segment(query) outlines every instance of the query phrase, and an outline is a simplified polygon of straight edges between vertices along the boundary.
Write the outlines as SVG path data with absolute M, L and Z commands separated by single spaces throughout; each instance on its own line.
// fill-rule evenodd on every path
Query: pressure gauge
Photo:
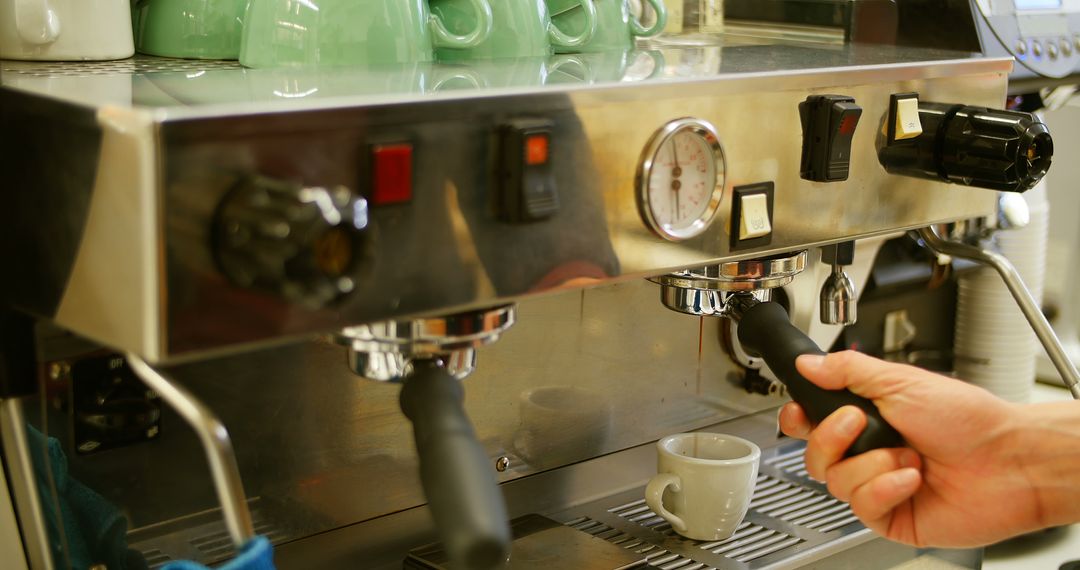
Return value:
M 661 237 L 671 241 L 680 241 L 700 235 L 708 228 L 718 210 L 723 196 L 725 180 L 725 159 L 723 149 L 715 129 L 710 123 L 697 119 L 685 118 L 670 122 L 655 133 L 643 151 L 636 178 L 637 200 L 639 211 L 647 226 Z

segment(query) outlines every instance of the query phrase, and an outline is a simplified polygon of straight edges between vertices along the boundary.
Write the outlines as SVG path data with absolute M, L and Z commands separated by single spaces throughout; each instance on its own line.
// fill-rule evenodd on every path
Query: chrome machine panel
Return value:
M 116 64 L 50 65 L 4 62 L 3 88 L 5 151 L 28 167 L 5 175 L 5 184 L 33 188 L 1 216 L 5 266 L 25 268 L 19 284 L 5 284 L 4 300 L 103 344 L 142 355 L 152 361 L 181 360 L 380 319 L 483 306 L 566 287 L 625 281 L 724 259 L 743 258 L 990 214 L 995 200 L 989 192 L 887 175 L 874 149 L 893 93 L 918 92 L 926 100 L 1001 107 L 1012 62 L 956 52 L 873 45 L 740 44 L 729 39 L 709 45 L 596 57 L 357 71 L 244 70 L 223 65 L 142 58 Z M 365 227 L 346 295 L 332 304 L 239 286 L 225 277 L 214 247 L 215 216 L 228 192 L 256 176 L 304 187 L 345 187 L 366 198 Z M 655 131 L 671 120 L 688 115 L 714 124 L 725 149 L 727 175 L 718 217 L 702 235 L 676 244 L 650 234 L 635 205 L 634 178 L 641 152 Z M 560 206 L 549 218 L 528 223 L 505 222 L 492 205 L 503 186 L 496 183 L 500 128 L 520 118 L 550 122 L 550 161 Z M 847 94 L 864 109 L 854 140 L 849 181 L 823 184 L 800 179 L 799 104 L 811 94 Z M 765 181 L 775 182 L 774 234 L 768 246 L 732 250 L 729 236 L 732 187 Z M 371 146 L 391 143 L 412 145 L 412 197 L 404 203 L 381 205 L 372 193 Z M 51 179 L 30 179 L 28 172 L 49 171 Z

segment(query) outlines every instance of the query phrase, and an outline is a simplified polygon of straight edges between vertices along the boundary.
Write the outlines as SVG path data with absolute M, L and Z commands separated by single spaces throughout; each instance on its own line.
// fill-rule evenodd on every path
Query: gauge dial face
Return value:
M 665 239 L 677 241 L 697 236 L 707 229 L 718 208 L 723 193 L 725 164 L 723 152 L 714 128 L 706 122 L 692 119 L 683 119 L 670 123 L 656 133 L 644 153 L 638 175 L 638 203 L 643 219 L 652 230 Z

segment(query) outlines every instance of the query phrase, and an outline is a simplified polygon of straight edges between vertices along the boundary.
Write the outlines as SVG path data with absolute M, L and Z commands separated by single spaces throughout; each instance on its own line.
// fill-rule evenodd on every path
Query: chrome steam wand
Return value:
M 937 235 L 930 226 L 916 231 L 927 248 L 937 253 L 953 257 L 971 260 L 991 267 L 999 274 L 1031 326 L 1040 342 L 1070 391 L 1074 399 L 1080 400 L 1080 375 L 1033 296 L 1027 288 L 1018 272 L 1009 260 L 997 252 L 958 242 L 946 240 Z

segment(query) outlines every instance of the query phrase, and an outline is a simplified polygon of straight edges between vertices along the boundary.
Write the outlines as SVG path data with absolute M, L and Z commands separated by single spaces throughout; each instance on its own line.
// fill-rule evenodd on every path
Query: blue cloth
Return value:
M 218 567 L 218 570 L 276 570 L 273 561 L 273 552 L 271 544 L 267 538 L 259 536 L 249 541 L 241 550 L 237 557 L 224 565 Z M 165 565 L 162 570 L 209 570 L 206 566 L 190 561 L 175 561 Z
M 41 502 L 54 563 L 61 568 L 66 564 L 77 570 L 85 569 L 94 564 L 104 564 L 109 568 L 123 570 L 130 567 L 126 542 L 127 521 L 118 509 L 97 493 L 69 476 L 66 457 L 58 440 L 44 435 L 28 424 L 27 438 L 35 473 L 36 484 Z M 61 539 L 61 529 L 67 545 L 66 554 Z M 51 492 L 54 484 L 56 493 Z

